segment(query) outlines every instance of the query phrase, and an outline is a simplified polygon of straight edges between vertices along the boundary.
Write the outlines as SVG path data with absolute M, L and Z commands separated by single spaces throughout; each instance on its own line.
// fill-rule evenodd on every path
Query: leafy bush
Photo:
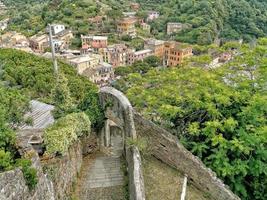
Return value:
M 2 92 L 0 87 L 0 97 L 4 94 L 9 94 L 5 104 L 7 105 L 10 111 L 7 116 L 9 116 L 11 123 L 21 121 L 24 112 L 27 108 L 28 99 L 25 97 L 29 97 L 32 99 L 37 98 L 44 102 L 52 104 L 56 106 L 56 117 L 61 117 L 73 112 L 85 111 L 88 115 L 93 125 L 96 126 L 102 123 L 103 117 L 103 112 L 99 102 L 97 86 L 84 77 L 78 75 L 74 68 L 72 66 L 59 62 L 59 66 L 60 76 L 57 84 L 53 71 L 52 64 L 50 60 L 17 50 L 11 49 L 0 49 L 0 65 L 2 62 L 3 77 L 3 81 L 7 82 L 9 86 L 22 89 L 18 90 L 10 89 L 11 92 L 6 91 Z M 0 103 L 1 105 L 2 98 L 0 98 Z
M 245 200 L 253 199 L 262 200 L 267 198 L 267 189 L 266 185 L 267 175 L 267 116 L 267 92 L 266 87 L 267 79 L 266 56 L 267 49 L 265 38 L 259 41 L 260 46 L 253 49 L 244 44 L 240 49 L 240 54 L 227 64 L 215 70 L 204 70 L 199 67 L 195 67 L 200 61 L 196 62 L 193 67 L 189 65 L 179 68 L 159 70 L 151 70 L 146 73 L 141 75 L 137 73 L 131 74 L 120 80 L 118 84 L 122 83 L 120 88 L 123 88 L 135 108 L 148 118 L 161 125 L 167 128 L 180 139 L 187 149 L 200 158 L 209 167 L 214 170 L 219 177 L 239 196 Z
M 89 134 L 90 133 L 90 129 L 91 123 L 88 117 L 85 113 L 73 113 L 59 119 L 54 125 L 50 127 L 45 131 L 44 138 L 45 143 L 47 152 L 49 154 L 56 154 L 54 153 L 64 154 L 77 138 L 85 134 Z
M 10 152 L 5 152 L 4 150 L 0 150 L 0 172 L 2 171 L 11 170 L 13 166 L 13 162 L 12 157 Z
M 28 185 L 29 189 L 32 190 L 34 189 L 38 182 L 37 174 L 37 170 L 35 168 L 31 167 L 31 161 L 26 159 L 18 159 L 16 162 L 16 166 L 18 167 L 22 167 L 22 171 L 27 185 Z

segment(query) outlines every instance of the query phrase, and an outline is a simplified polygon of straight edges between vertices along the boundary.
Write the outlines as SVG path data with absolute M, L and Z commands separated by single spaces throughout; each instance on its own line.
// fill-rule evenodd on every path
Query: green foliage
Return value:
M 143 138 L 137 138 L 135 139 L 129 138 L 126 139 L 126 144 L 130 147 L 137 147 L 138 149 L 142 154 L 142 155 L 146 155 L 149 154 L 148 146 L 148 142 L 147 139 Z
M 27 103 L 28 99 L 27 96 L 52 104 L 56 105 L 56 117 L 59 117 L 74 111 L 84 111 L 88 114 L 91 121 L 94 126 L 101 122 L 103 114 L 99 101 L 98 92 L 96 85 L 92 83 L 84 77 L 79 76 L 73 67 L 63 63 L 59 62 L 60 76 L 57 83 L 53 72 L 52 61 L 37 56 L 13 49 L 0 49 L 0 60 L 4 63 L 3 68 L 3 81 L 7 82 L 10 87 L 19 87 L 20 91 L 16 90 L 12 91 L 13 96 L 7 94 L 8 109 L 9 107 L 10 122 L 15 122 L 20 121 L 27 108 Z M 5 89 L 9 91 L 14 89 Z M 5 94 L 1 92 L 0 95 Z M 0 102 L 3 101 L 1 97 Z
M 223 41 L 233 40 L 237 40 L 242 38 L 246 41 L 250 41 L 254 38 L 263 37 L 267 34 L 266 22 L 267 18 L 267 2 L 260 0 L 241 0 L 237 1 L 229 0 L 219 0 L 215 1 L 209 0 L 200 0 L 196 1 L 192 0 L 172 0 L 166 1 L 152 0 L 148 1 L 144 0 L 138 0 L 142 5 L 141 7 L 145 10 L 150 10 L 152 8 L 159 11 L 161 15 L 159 18 L 151 23 L 152 33 L 154 33 L 156 37 L 163 38 L 168 38 L 166 35 L 166 26 L 167 22 L 179 22 L 190 26 L 178 33 L 171 36 L 177 40 L 188 43 L 195 43 L 203 45 L 213 43 L 213 41 L 219 38 Z
M 10 152 L 5 152 L 4 150 L 0 150 L 0 172 L 5 171 L 12 169 L 13 165 L 13 160 Z
M 44 140 L 46 147 L 47 153 L 50 154 L 56 154 L 54 153 L 64 154 L 73 143 L 73 142 L 77 140 L 77 138 L 85 134 L 89 134 L 90 133 L 91 123 L 88 117 L 85 113 L 73 113 L 61 118 L 52 126 L 48 128 L 45 132 L 44 136 Z
M 38 182 L 37 174 L 37 170 L 35 168 L 31 167 L 31 161 L 26 159 L 18 159 L 16 162 L 16 166 L 18 167 L 22 167 L 22 171 L 27 184 L 30 190 L 33 190 L 37 184 Z
M 235 44 L 228 44 L 221 48 L 227 50 L 233 47 L 238 49 L 239 54 L 230 62 L 220 68 L 213 70 L 207 70 L 197 67 L 198 61 L 192 67 L 190 62 L 187 66 L 176 68 L 159 70 L 151 69 L 148 72 L 141 75 L 137 73 L 132 73 L 117 82 L 118 87 L 124 91 L 137 110 L 148 118 L 165 127 L 175 134 L 192 153 L 200 157 L 205 164 L 212 169 L 230 186 L 233 191 L 243 199 L 257 199 L 261 200 L 266 199 L 267 162 L 267 94 L 266 85 L 267 81 L 266 77 L 267 71 L 266 53 L 267 53 L 266 39 L 260 39 L 257 46 L 252 48 L 247 45 L 237 47 Z

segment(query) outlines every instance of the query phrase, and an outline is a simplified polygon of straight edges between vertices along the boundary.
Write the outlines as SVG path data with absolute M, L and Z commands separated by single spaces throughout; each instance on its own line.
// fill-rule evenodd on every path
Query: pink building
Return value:
M 152 50 L 148 49 L 144 50 L 142 50 L 129 53 L 128 55 L 127 64 L 131 65 L 132 64 L 137 61 L 141 60 L 142 61 L 147 57 L 152 55 Z
M 81 35 L 82 45 L 83 50 L 86 47 L 94 49 L 96 51 L 97 51 L 102 48 L 107 48 L 108 44 L 108 37 L 104 36 L 85 36 Z

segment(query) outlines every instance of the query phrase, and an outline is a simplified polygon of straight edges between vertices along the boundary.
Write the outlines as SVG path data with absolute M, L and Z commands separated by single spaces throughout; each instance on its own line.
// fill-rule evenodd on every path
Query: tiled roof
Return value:
M 32 118 L 34 124 L 30 125 L 25 124 L 18 128 L 21 130 L 38 129 L 43 129 L 54 123 L 54 118 L 51 112 L 54 110 L 54 106 L 50 105 L 34 100 L 33 99 L 30 103 L 31 111 L 25 114 L 25 117 L 28 118 L 28 117 Z

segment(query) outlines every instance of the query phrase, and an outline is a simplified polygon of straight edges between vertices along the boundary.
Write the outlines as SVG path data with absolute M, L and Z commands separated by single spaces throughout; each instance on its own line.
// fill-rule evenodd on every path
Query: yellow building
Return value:
M 117 23 L 117 31 L 119 34 L 120 35 L 128 35 L 134 38 L 135 36 L 136 38 L 136 29 L 135 27 L 136 19 L 130 18 L 125 18 L 121 20 Z

